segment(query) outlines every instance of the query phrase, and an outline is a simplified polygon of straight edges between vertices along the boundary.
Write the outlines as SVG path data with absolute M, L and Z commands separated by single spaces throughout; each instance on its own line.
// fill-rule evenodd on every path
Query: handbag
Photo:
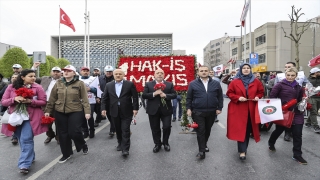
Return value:
M 4 124 L 8 124 L 9 119 L 10 115 L 8 112 L 8 110 L 6 111 L 5 112 L 1 118 L 1 123 Z
M 282 120 L 273 121 L 274 124 L 282 126 L 289 128 L 291 127 L 294 117 L 294 110 L 290 111 L 284 111 L 283 114 L 284 119 Z

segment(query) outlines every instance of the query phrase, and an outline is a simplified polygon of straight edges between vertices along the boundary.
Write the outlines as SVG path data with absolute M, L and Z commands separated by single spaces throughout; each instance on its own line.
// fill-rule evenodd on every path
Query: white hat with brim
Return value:
M 57 71 L 61 72 L 61 68 L 59 67 L 53 67 L 51 71 Z
M 107 65 L 104 69 L 106 71 L 113 71 L 114 69 L 111 65 Z
M 76 68 L 75 67 L 71 65 L 68 65 L 62 69 L 63 71 L 68 70 L 76 72 Z
M 19 64 L 15 64 L 11 67 L 14 68 L 19 68 L 19 69 L 23 67 Z
M 320 72 L 320 69 L 317 67 L 313 68 L 310 70 L 311 75 L 312 74 L 313 74 L 317 72 Z

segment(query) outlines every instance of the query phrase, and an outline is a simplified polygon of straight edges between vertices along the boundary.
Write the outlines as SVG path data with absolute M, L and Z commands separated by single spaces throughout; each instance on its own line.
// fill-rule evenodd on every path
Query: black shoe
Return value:
M 311 123 L 306 123 L 303 125 L 307 128 L 311 128 L 312 127 Z
M 29 170 L 30 169 L 24 168 L 22 168 L 18 171 L 22 174 L 28 174 Z
M 83 135 L 84 139 L 89 137 L 89 132 L 83 132 Z
M 274 152 L 275 151 L 277 150 L 275 149 L 274 145 L 270 145 L 269 148 L 269 150 Z
M 291 139 L 290 135 L 287 133 L 285 133 L 284 140 L 286 141 L 290 141 Z
M 213 122 L 219 122 L 219 120 L 217 119 Z
M 160 148 L 161 150 L 161 145 L 155 145 L 154 149 L 153 147 L 153 152 L 155 153 L 159 152 Z
M 94 130 L 92 131 L 90 130 L 89 138 L 94 138 L 95 136 L 95 131 Z
M 178 121 L 181 121 L 183 119 L 179 118 Z
M 67 161 L 67 160 L 71 158 L 71 156 L 67 156 L 69 157 L 62 157 L 59 161 L 59 163 L 63 163 Z
M 99 125 L 99 123 L 95 122 L 94 125 L 94 127 L 98 127 Z
M 129 152 L 127 151 L 122 151 L 122 156 L 128 156 L 129 154 Z
M 166 151 L 170 151 L 170 145 L 164 145 L 164 150 Z
M 122 149 L 121 148 L 121 144 L 119 143 L 118 142 L 117 151 L 121 151 Z
M 13 145 L 17 145 L 18 143 L 18 139 L 16 138 L 12 138 L 11 141 Z
M 205 149 L 205 152 L 209 152 L 209 148 L 207 146 Z
M 176 120 L 176 118 L 174 118 L 173 117 L 172 122 L 175 122 Z
M 48 136 L 44 142 L 45 144 L 50 143 L 53 138 L 49 137 Z
M 246 160 L 246 154 L 243 156 L 239 155 L 239 159 L 242 160 Z
M 307 165 L 307 161 L 302 158 L 302 156 L 293 156 L 292 158 L 301 164 L 306 165 Z
M 83 154 L 86 155 L 87 155 L 89 150 L 87 144 L 84 144 L 82 150 L 83 150 Z
M 205 159 L 205 152 L 199 152 L 196 157 L 200 158 L 201 159 Z
M 114 132 L 110 132 L 109 135 L 109 136 L 113 137 L 115 133 Z

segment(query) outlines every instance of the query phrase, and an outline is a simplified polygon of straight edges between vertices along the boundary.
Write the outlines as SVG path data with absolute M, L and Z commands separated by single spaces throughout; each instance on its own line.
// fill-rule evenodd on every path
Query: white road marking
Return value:
M 222 123 L 218 122 L 217 123 L 221 128 L 225 129 L 225 127 Z
M 31 176 L 26 180 L 34 180 L 38 178 L 40 176 L 46 171 L 53 167 L 57 162 L 58 164 L 59 159 L 63 156 L 61 155 L 55 159 L 41 169 L 36 172 Z M 95 132 L 95 134 L 96 134 L 102 130 L 104 128 L 110 124 L 110 122 L 107 122 L 107 123 L 98 128 Z M 72 148 L 74 152 L 75 148 L 76 149 L 74 145 Z M 86 140 L 86 141 L 90 139 L 88 138 L 84 139 Z

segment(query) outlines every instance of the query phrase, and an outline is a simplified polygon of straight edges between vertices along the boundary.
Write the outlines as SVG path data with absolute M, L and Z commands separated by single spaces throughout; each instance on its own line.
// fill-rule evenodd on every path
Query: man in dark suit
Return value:
M 153 139 L 155 146 L 153 149 L 153 152 L 156 153 L 161 149 L 161 145 L 163 144 L 166 151 L 170 151 L 170 146 L 168 142 L 171 131 L 171 116 L 173 111 L 172 108 L 171 100 L 176 98 L 177 96 L 176 92 L 171 82 L 164 81 L 164 71 L 161 69 L 156 70 L 154 75 L 155 81 L 147 82 L 144 88 L 144 91 L 142 97 L 147 100 L 147 107 L 146 112 L 149 116 L 150 127 L 151 127 Z M 164 83 L 167 87 L 163 90 L 154 90 L 154 86 L 158 83 Z M 161 137 L 160 120 L 162 121 L 163 127 L 162 126 L 163 132 L 163 140 L 161 143 Z M 161 98 L 164 98 L 165 104 L 162 103 Z
M 115 81 L 112 81 L 106 84 L 103 95 L 101 101 L 101 105 L 102 115 L 105 116 L 109 110 L 111 117 L 115 124 L 117 138 L 118 142 L 117 151 L 122 151 L 122 155 L 125 156 L 129 155 L 130 141 L 130 128 L 132 117 L 137 115 L 139 107 L 138 98 L 138 94 L 135 85 L 130 81 L 124 80 L 124 72 L 120 69 L 113 70 L 113 74 Z M 106 109 L 106 103 L 110 102 L 108 109 Z

